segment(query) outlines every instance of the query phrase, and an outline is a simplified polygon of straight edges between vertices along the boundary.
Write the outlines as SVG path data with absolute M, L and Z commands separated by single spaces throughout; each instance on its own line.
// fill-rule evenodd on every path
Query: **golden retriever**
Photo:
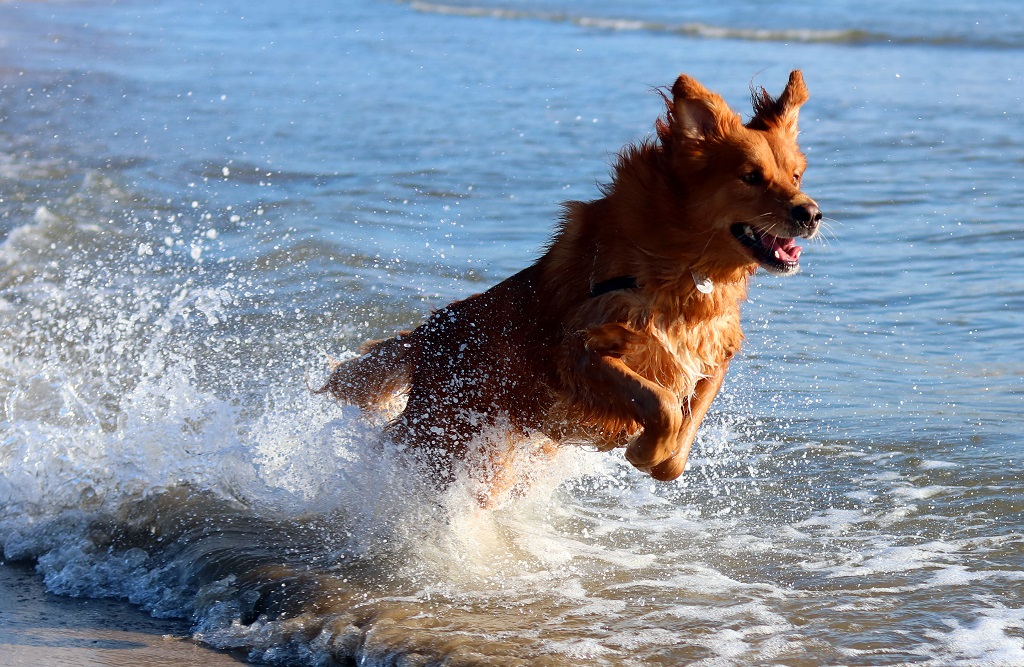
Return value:
M 487 429 L 502 428 L 508 437 L 502 442 L 491 442 L 479 475 L 494 491 L 517 438 L 541 434 L 553 443 L 586 440 L 606 450 L 624 445 L 627 461 L 658 480 L 673 480 L 682 473 L 699 425 L 720 388 L 730 361 L 741 346 L 740 307 L 746 296 L 748 279 L 759 265 L 773 274 L 788 275 L 798 271 L 801 248 L 793 239 L 815 237 L 822 217 L 816 202 L 800 190 L 806 161 L 797 144 L 799 109 L 809 96 L 800 71 L 793 71 L 783 92 L 776 99 L 762 88 L 752 89 L 754 115 L 746 124 L 721 98 L 685 74 L 663 93 L 667 112 L 656 122 L 656 137 L 624 148 L 598 200 L 568 203 L 548 248 L 536 262 L 491 288 L 439 310 L 414 330 L 365 345 L 360 356 L 336 365 L 321 391 L 370 411 L 404 395 L 406 405 L 385 429 L 394 442 L 414 450 L 443 484 L 451 481 L 471 442 Z

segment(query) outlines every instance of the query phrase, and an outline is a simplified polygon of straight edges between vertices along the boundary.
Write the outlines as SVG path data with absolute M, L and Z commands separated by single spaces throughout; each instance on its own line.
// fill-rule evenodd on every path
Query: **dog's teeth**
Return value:
M 745 225 L 743 229 L 745 236 L 755 240 L 755 235 L 753 230 L 751 226 Z
M 777 249 L 774 253 L 774 257 L 777 259 L 781 259 L 781 252 L 778 250 Z

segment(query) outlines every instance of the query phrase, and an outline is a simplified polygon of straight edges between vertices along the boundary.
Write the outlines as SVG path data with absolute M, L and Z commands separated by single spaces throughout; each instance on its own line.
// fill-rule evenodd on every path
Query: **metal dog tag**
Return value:
M 714 285 L 710 278 L 705 274 L 694 271 L 691 271 L 691 275 L 697 290 L 704 294 L 708 294 L 712 293 L 714 289 Z

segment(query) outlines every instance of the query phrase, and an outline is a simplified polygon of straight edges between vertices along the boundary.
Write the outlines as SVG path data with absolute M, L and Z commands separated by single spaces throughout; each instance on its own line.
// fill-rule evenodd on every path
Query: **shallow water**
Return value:
M 715 8 L 563 1 L 450 3 L 316 2 L 267 7 L 225 1 L 199 7 L 131 2 L 0 3 L 0 541 L 6 558 L 33 561 L 50 590 L 67 595 L 125 598 L 160 617 L 185 617 L 199 640 L 275 664 L 802 665 L 1011 665 L 1024 663 L 1024 448 L 1020 435 L 1024 390 L 1024 250 L 1021 197 L 1024 14 L 1015 2 L 943 3 L 833 5 L 720 3 Z M 813 96 L 801 116 L 801 143 L 810 161 L 804 187 L 825 209 L 831 230 L 790 280 L 759 275 L 744 312 L 747 342 L 699 437 L 689 471 L 674 484 L 653 484 L 613 454 L 564 449 L 525 496 L 482 512 L 467 481 L 438 496 L 376 441 L 381 427 L 306 391 L 326 372 L 326 358 L 422 320 L 431 309 L 484 288 L 525 266 L 543 247 L 563 200 L 594 198 L 617 149 L 650 133 L 661 102 L 650 90 L 686 70 L 745 112 L 750 81 L 778 92 L 791 68 L 802 68 Z

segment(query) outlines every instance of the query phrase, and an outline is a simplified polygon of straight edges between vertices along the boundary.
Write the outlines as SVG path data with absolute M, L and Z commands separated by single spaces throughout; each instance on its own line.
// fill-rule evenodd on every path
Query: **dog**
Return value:
M 797 273 L 802 248 L 794 240 L 818 235 L 822 215 L 815 201 L 800 190 L 806 161 L 797 144 L 799 110 L 809 97 L 801 71 L 793 70 L 781 95 L 750 87 L 754 114 L 746 123 L 716 94 L 685 73 L 660 93 L 667 107 L 650 138 L 623 148 L 598 200 L 565 203 L 561 222 L 540 259 L 489 289 L 436 311 L 421 326 L 388 339 L 365 344 L 360 356 L 335 365 L 320 391 L 368 411 L 381 409 L 397 397 L 406 399 L 404 407 L 385 427 L 393 443 L 416 452 L 442 484 L 451 482 L 474 441 L 498 427 L 506 438 L 488 442 L 485 461 L 475 469 L 492 471 L 485 481 L 493 491 L 502 486 L 502 469 L 512 465 L 513 442 L 540 434 L 548 443 L 589 442 L 604 450 L 624 447 L 627 461 L 656 480 L 673 480 L 683 472 L 699 426 L 720 389 L 728 367 L 743 342 L 740 313 L 750 277 L 759 266 L 778 276 Z

